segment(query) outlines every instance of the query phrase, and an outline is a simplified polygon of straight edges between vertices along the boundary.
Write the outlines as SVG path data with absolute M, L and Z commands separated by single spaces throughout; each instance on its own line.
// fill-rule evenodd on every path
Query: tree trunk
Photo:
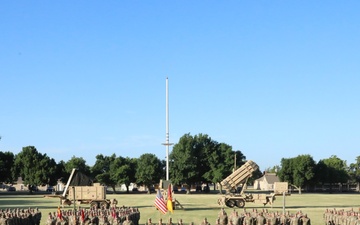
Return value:
M 292 186 L 296 189 L 297 189 L 299 194 L 301 195 L 302 194 L 301 189 L 301 187 L 297 187 L 296 185 L 290 185 Z
M 29 194 L 32 195 L 33 193 L 33 189 L 32 185 L 28 185 Z

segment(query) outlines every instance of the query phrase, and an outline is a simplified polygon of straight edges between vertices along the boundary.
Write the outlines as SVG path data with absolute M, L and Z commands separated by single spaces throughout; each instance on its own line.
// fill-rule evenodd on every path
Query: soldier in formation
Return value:
M 46 223 L 48 225 L 139 225 L 140 213 L 138 208 L 128 207 L 123 206 L 121 207 L 114 207 L 108 208 L 110 209 L 93 207 L 89 209 L 79 209 L 75 211 L 73 210 L 62 210 L 58 209 L 58 212 L 49 213 Z
M 184 225 L 183 220 L 180 218 L 177 225 Z
M 290 212 L 283 213 L 275 212 L 269 212 L 265 209 L 261 211 L 254 209 L 248 212 L 245 209 L 240 213 L 234 210 L 228 217 L 223 207 L 220 211 L 216 220 L 216 225 L 311 225 L 310 218 L 305 214 L 300 211 L 290 215 Z M 351 224 L 346 224 L 349 225 Z M 353 224 L 356 225 L 358 224 Z
M 323 216 L 325 225 L 360 225 L 360 208 L 356 211 L 353 209 L 348 210 L 340 209 L 326 209 Z
M 210 225 L 210 224 L 207 220 L 207 218 L 204 218 L 204 219 L 200 225 Z
M 31 208 L 26 209 L 22 209 L 16 208 L 18 209 L 1 209 L 0 212 L 0 225 L 39 225 L 42 217 L 41 212 L 36 207 L 35 209 Z
M 152 220 L 150 217 L 145 225 L 153 225 Z

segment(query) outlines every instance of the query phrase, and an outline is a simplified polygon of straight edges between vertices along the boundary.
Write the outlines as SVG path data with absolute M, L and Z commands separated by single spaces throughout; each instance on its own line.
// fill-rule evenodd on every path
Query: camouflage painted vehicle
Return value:
M 258 165 L 254 161 L 249 160 L 243 165 L 227 177 L 220 183 L 225 191 L 226 189 L 226 194 L 220 198 L 219 197 L 218 203 L 221 205 L 225 205 L 228 207 L 232 208 L 234 207 L 243 208 L 247 202 L 257 203 L 261 203 L 265 206 L 267 204 L 272 204 L 275 199 L 275 196 L 283 193 L 288 191 L 288 186 L 287 182 L 276 182 L 274 186 L 274 192 L 269 194 L 261 193 L 243 193 L 246 189 L 248 179 L 252 176 L 253 172 L 258 169 Z M 238 193 L 231 192 L 234 190 L 238 190 L 239 188 L 242 190 Z
M 91 179 L 76 169 L 73 169 L 68 180 L 62 195 L 48 195 L 44 197 L 49 197 L 53 198 L 55 197 L 60 198 L 60 202 L 62 206 L 74 204 L 75 205 L 86 204 L 90 204 L 91 207 L 104 208 L 109 208 L 112 204 L 112 206 L 117 204 L 116 198 L 111 200 L 106 198 L 106 187 L 101 185 L 98 183 L 93 183 Z

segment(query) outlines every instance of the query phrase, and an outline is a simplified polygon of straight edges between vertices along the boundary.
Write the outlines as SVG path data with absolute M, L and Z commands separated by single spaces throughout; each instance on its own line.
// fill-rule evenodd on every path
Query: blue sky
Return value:
M 58 161 L 68 161 L 72 156 L 83 157 L 91 167 L 97 154 L 137 157 L 145 153 L 153 153 L 163 160 L 166 154 L 164 145 L 166 128 L 165 91 L 166 76 L 169 80 L 170 142 L 177 143 L 180 137 L 187 133 L 194 135 L 201 133 L 208 134 L 214 141 L 227 143 L 264 169 L 280 164 L 281 158 L 295 157 L 301 154 L 311 154 L 316 161 L 335 155 L 349 163 L 355 162 L 355 157 L 360 155 L 360 67 L 360 28 L 360 1 L 108 1 L 5 1 L 0 3 L 0 94 L 1 98 L 0 123 L 0 151 L 11 151 L 17 154 L 25 146 L 34 145 L 40 153 L 44 153 Z

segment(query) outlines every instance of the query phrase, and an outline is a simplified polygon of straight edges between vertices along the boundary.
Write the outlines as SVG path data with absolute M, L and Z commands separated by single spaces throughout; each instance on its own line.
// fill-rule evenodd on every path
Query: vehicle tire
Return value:
M 245 201 L 242 199 L 240 199 L 236 201 L 236 206 L 239 208 L 244 208 L 245 204 Z
M 233 200 L 228 200 L 224 203 L 227 204 L 225 205 L 231 208 L 233 208 L 235 205 L 235 201 Z

